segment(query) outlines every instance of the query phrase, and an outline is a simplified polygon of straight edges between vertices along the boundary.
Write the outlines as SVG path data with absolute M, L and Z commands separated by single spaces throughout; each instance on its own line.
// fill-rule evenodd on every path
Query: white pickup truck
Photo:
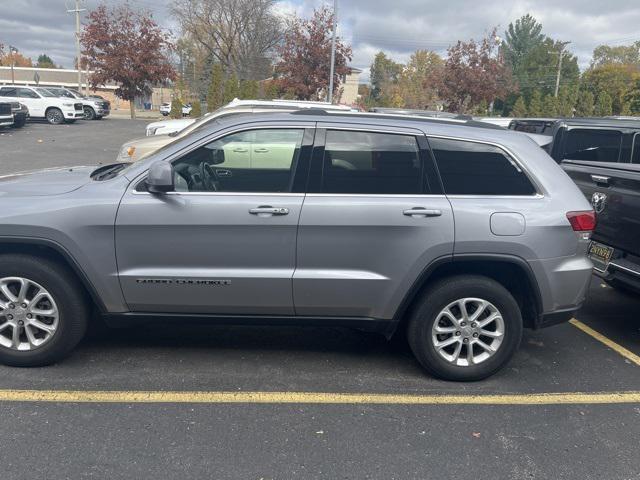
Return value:
M 72 99 L 59 97 L 45 89 L 47 88 L 37 87 L 17 86 L 13 85 L 0 87 L 0 99 L 5 101 L 14 102 L 19 102 L 27 106 L 31 118 L 40 118 L 45 119 L 51 124 L 73 123 L 78 119 L 84 118 L 83 103 Z
M 73 99 L 76 101 L 82 102 L 84 111 L 84 118 L 87 120 L 98 120 L 109 115 L 110 113 L 110 102 L 100 98 L 83 96 L 80 92 L 69 88 L 53 87 L 46 87 L 47 90 L 57 96 Z

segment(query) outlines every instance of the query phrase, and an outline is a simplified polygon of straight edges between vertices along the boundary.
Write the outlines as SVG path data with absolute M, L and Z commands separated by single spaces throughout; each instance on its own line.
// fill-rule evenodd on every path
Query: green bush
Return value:
M 176 119 L 182 118 L 182 105 L 183 107 L 181 100 L 176 98 L 172 100 L 171 105 L 171 109 L 169 115 L 171 118 Z
M 191 103 L 192 107 L 192 108 L 190 116 L 193 118 L 198 118 L 203 115 L 202 114 L 202 108 L 201 104 L 199 100 L 195 100 Z

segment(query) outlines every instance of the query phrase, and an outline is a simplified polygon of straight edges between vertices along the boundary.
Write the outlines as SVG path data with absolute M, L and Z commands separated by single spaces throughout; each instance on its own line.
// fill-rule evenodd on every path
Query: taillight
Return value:
M 566 216 L 575 232 L 591 232 L 595 229 L 596 225 L 596 216 L 594 210 L 588 211 L 579 211 L 567 212 Z

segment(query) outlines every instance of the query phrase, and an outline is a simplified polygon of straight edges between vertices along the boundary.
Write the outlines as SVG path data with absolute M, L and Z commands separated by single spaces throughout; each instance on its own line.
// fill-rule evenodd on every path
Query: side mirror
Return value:
M 148 191 L 152 193 L 163 193 L 170 192 L 175 190 L 174 179 L 174 170 L 171 163 L 164 161 L 159 161 L 154 163 L 150 166 L 147 181 Z
M 212 164 L 215 165 L 219 165 L 225 162 L 225 154 L 224 149 L 220 148 L 219 149 L 215 149 L 213 152 L 212 159 Z

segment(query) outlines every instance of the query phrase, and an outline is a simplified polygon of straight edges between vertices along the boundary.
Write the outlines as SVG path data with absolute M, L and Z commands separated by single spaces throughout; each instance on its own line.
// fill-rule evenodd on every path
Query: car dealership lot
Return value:
M 380 336 L 342 329 L 233 327 L 149 327 L 101 332 L 86 340 L 71 358 L 55 366 L 39 369 L 0 368 L 0 404 L 4 443 L 0 457 L 9 478 L 32 478 L 34 473 L 53 478 L 115 478 L 125 471 L 130 478 L 475 478 L 479 470 L 492 478 L 639 478 L 640 464 L 636 441 L 640 433 L 640 367 L 634 355 L 640 355 L 639 300 L 605 287 L 595 278 L 586 307 L 577 316 L 582 324 L 566 324 L 536 332 L 526 331 L 520 350 L 506 369 L 486 381 L 465 384 L 442 382 L 425 375 L 401 338 L 388 343 Z M 109 119 L 58 126 L 32 122 L 25 129 L 0 131 L 0 175 L 39 168 L 113 162 L 123 141 L 144 134 L 145 121 Z M 606 337 L 597 339 L 577 327 L 585 324 Z M 608 339 L 627 350 L 616 351 L 601 342 Z M 419 395 L 417 405 L 404 404 Z M 228 392 L 244 393 L 236 398 Z

